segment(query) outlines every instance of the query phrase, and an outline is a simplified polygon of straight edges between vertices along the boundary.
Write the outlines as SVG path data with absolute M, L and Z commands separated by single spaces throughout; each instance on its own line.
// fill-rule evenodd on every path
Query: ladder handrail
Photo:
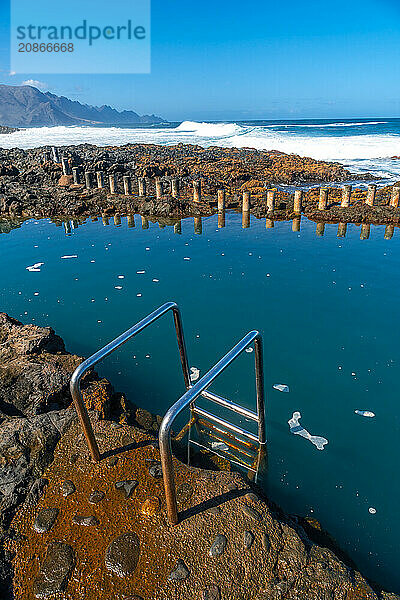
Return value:
M 179 522 L 178 516 L 171 443 L 171 430 L 174 420 L 184 409 L 193 404 L 196 400 L 208 387 L 240 354 L 254 342 L 257 398 L 258 430 L 258 440 L 263 446 L 266 442 L 265 421 L 264 390 L 263 355 L 262 335 L 255 330 L 248 333 L 195 384 L 186 391 L 181 397 L 167 412 L 162 421 L 159 432 L 159 442 L 163 476 L 166 499 L 168 520 L 173 525 Z
M 100 461 L 100 453 L 80 387 L 80 383 L 83 376 L 89 369 L 109 355 L 125 343 L 157 320 L 162 316 L 171 310 L 173 314 L 183 375 L 186 389 L 190 388 L 190 377 L 188 360 L 183 330 L 181 314 L 178 305 L 174 302 L 167 302 L 141 320 L 84 361 L 79 365 L 72 375 L 70 383 L 70 390 L 91 455 L 94 461 Z

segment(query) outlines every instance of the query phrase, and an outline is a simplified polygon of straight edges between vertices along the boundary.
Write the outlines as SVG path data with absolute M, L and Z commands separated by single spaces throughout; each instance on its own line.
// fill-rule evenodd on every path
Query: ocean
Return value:
M 262 150 L 274 150 L 306 156 L 321 160 L 341 162 L 355 173 L 369 172 L 380 178 L 382 184 L 400 180 L 400 159 L 392 158 L 400 155 L 400 119 L 369 118 L 371 119 L 323 120 L 212 122 L 185 121 L 181 123 L 170 123 L 155 127 L 134 126 L 130 127 L 102 126 L 68 127 L 45 127 L 24 129 L 16 133 L 0 136 L 0 147 L 7 148 L 17 147 L 26 149 L 46 145 L 67 145 L 87 143 L 99 145 L 122 145 L 132 143 L 142 143 L 170 145 L 181 143 L 196 144 L 206 147 L 213 146 L 251 148 Z

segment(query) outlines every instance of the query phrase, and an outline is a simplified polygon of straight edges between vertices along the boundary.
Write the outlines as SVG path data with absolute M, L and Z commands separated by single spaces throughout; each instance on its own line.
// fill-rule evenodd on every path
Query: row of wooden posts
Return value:
M 360 235 L 360 240 L 367 240 L 370 235 L 371 225 L 367 223 L 361 224 Z M 202 235 L 202 217 L 194 217 L 194 233 L 198 235 Z M 67 235 L 71 234 L 72 230 L 78 227 L 77 221 L 67 221 L 63 223 Z M 247 230 L 250 226 L 250 214 L 248 210 L 242 214 L 242 228 Z M 347 223 L 342 222 L 338 224 L 337 237 L 344 238 L 347 232 Z M 395 225 L 387 225 L 385 228 L 384 239 L 388 240 L 393 237 Z M 292 232 L 300 232 L 301 218 L 299 215 L 292 220 Z M 324 236 L 326 223 L 320 222 L 316 224 L 316 236 Z M 218 212 L 218 228 L 225 228 L 225 211 Z M 129 228 L 135 228 L 135 222 L 134 215 L 128 213 L 127 218 L 127 224 Z M 141 223 L 142 229 L 149 229 L 149 221 L 147 217 L 141 215 Z M 116 214 L 113 218 L 114 225 L 118 227 L 122 225 L 121 215 Z M 180 219 L 174 226 L 174 233 L 179 234 L 183 233 Z M 266 228 L 269 229 L 273 228 L 275 224 L 273 219 L 266 218 Z M 101 218 L 104 226 L 110 225 L 110 217 L 103 215 Z M 164 223 L 159 223 L 160 228 L 166 227 Z M 98 217 L 92 217 L 92 221 L 98 221 Z

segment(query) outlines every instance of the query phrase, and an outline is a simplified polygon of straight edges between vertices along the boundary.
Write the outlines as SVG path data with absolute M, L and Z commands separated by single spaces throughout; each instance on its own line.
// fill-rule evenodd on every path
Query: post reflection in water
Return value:
M 225 226 L 225 211 L 220 211 L 222 212 L 218 212 L 218 228 L 224 228 Z
M 135 215 L 129 214 L 127 216 L 127 222 L 128 228 L 133 228 L 135 227 L 135 223 L 134 216 Z
M 394 227 L 393 225 L 389 225 L 385 227 L 384 239 L 387 240 L 388 240 L 392 238 L 394 233 Z
M 202 233 L 202 218 L 200 217 L 194 217 L 194 233 L 197 235 L 201 235 Z
M 266 221 L 266 229 L 273 228 L 274 226 L 274 220 L 272 219 L 267 218 Z
M 248 211 L 243 211 L 242 214 L 242 228 L 245 229 L 250 227 L 250 212 Z
M 321 223 L 317 223 L 316 230 L 316 235 L 319 236 L 323 236 L 325 231 L 325 223 L 323 222 L 319 222 Z
M 347 223 L 342 222 L 338 224 L 338 226 L 337 237 L 342 238 L 343 238 L 346 236 L 347 228 Z
M 104 215 L 102 217 L 102 222 L 104 226 L 108 226 L 109 224 L 109 217 L 108 217 Z
M 301 222 L 301 218 L 300 216 L 294 218 L 292 224 L 292 231 L 295 232 L 300 232 Z
M 71 235 L 71 226 L 69 221 L 67 221 L 63 222 L 63 223 L 66 235 Z
M 114 214 L 114 224 L 116 227 L 120 227 L 121 225 L 121 219 L 120 215 L 116 214 L 115 216 Z
M 91 219 L 92 222 L 96 222 L 98 221 L 98 217 L 96 216 L 92 216 Z
M 148 229 L 149 227 L 149 223 L 147 218 L 142 216 L 141 218 L 142 224 L 142 229 Z
M 362 224 L 361 226 L 360 239 L 362 240 L 366 240 L 369 238 L 370 234 L 370 224 Z
M 174 226 L 174 233 L 179 235 L 183 234 L 182 233 L 181 221 L 179 220 Z

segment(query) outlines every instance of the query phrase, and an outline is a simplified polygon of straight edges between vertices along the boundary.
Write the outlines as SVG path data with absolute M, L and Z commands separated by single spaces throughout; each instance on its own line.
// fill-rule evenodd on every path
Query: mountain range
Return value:
M 42 92 L 36 88 L 28 85 L 20 86 L 12 86 L 0 84 L 0 124 L 11 127 L 32 127 L 66 125 L 76 125 L 113 124 L 117 125 L 140 124 L 152 124 L 166 122 L 162 118 L 155 115 L 140 115 L 133 111 L 119 111 L 107 105 L 96 107 L 71 100 L 63 96 L 58 96 L 49 92 Z

